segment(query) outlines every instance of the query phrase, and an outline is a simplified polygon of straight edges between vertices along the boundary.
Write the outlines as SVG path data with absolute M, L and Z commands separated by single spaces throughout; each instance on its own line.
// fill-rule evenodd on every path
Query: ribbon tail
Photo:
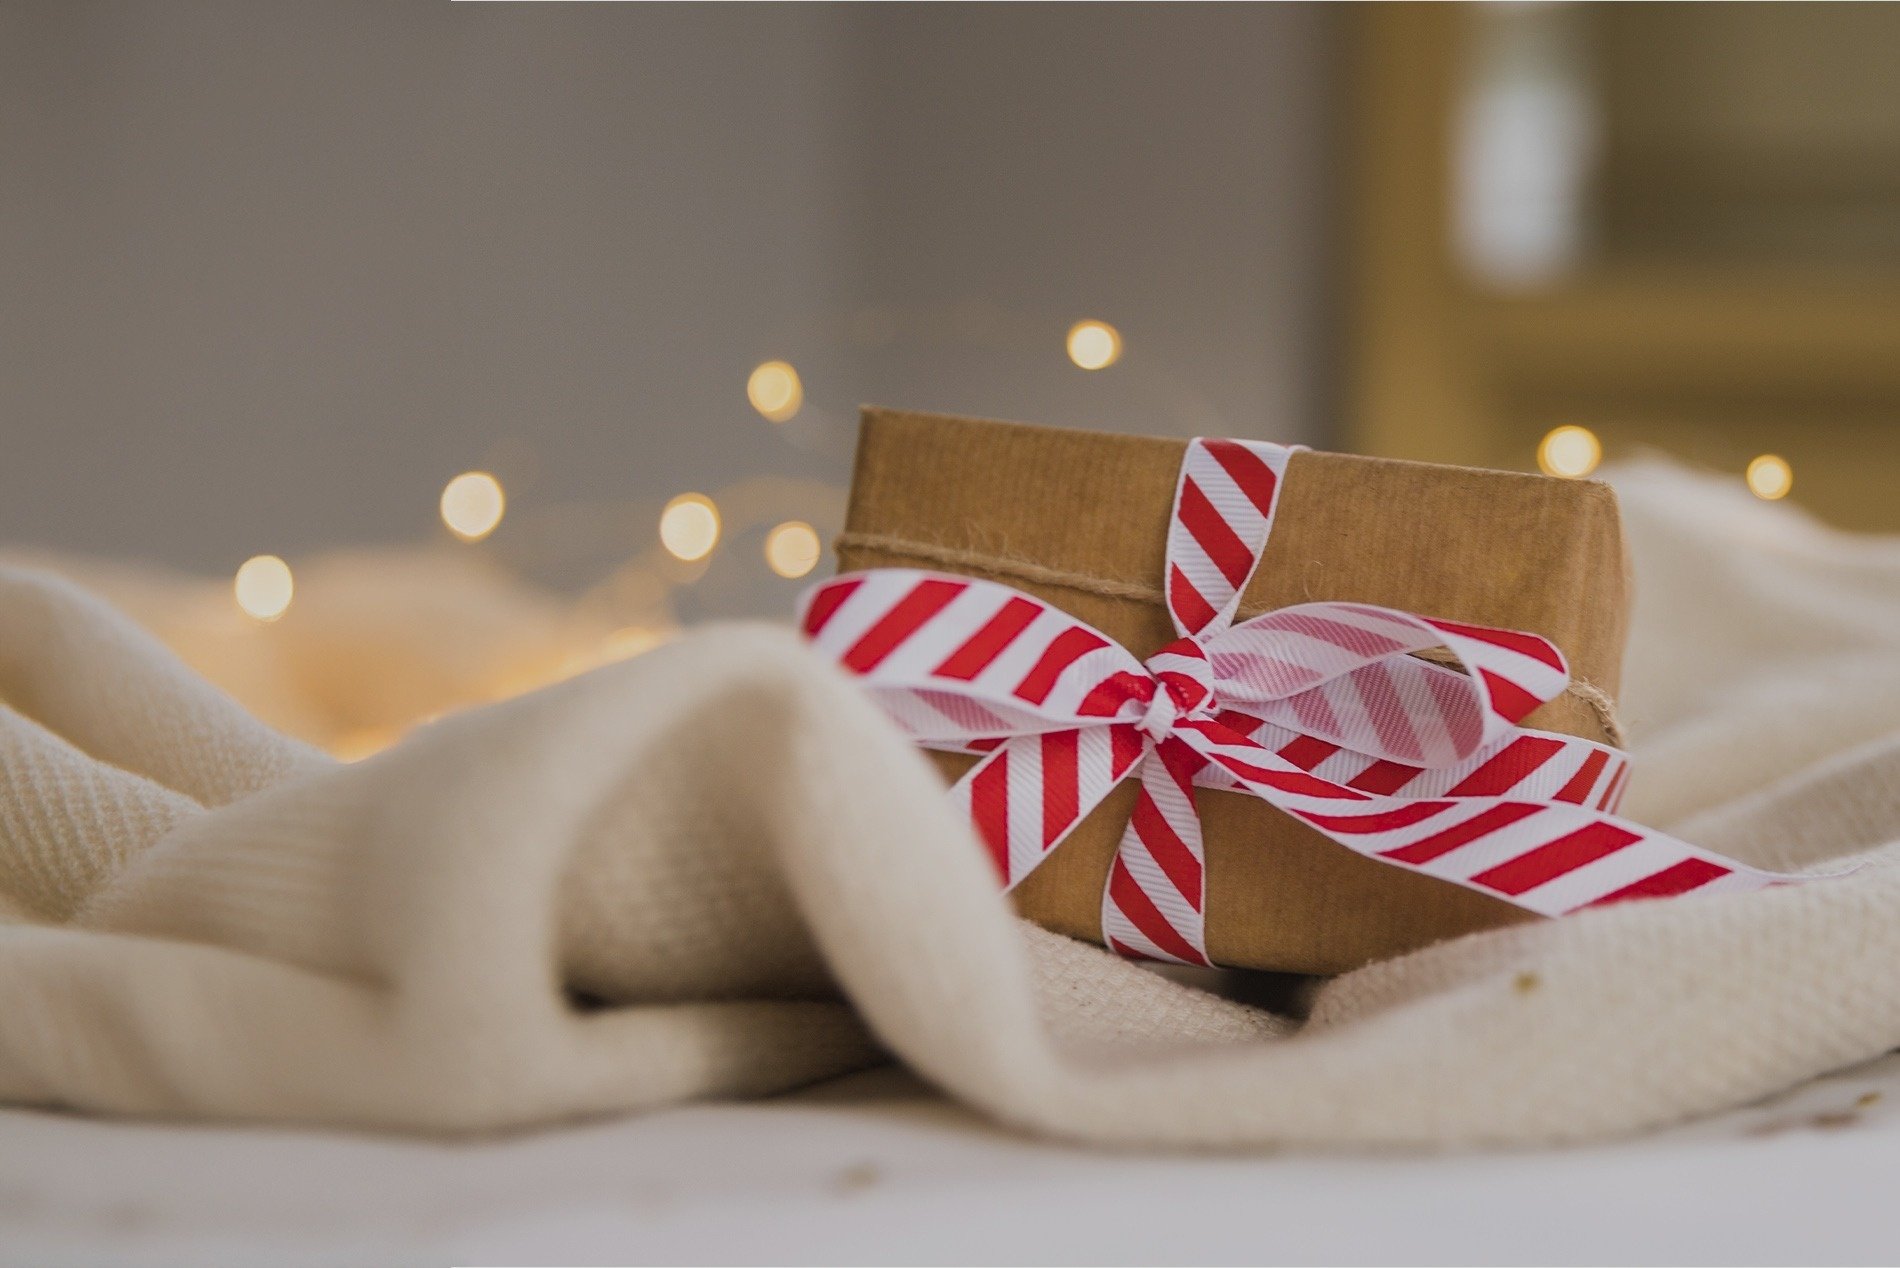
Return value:
M 1123 956 L 1202 966 L 1209 965 L 1205 936 L 1205 859 L 1201 826 L 1193 799 L 1193 786 L 1206 761 L 1179 738 L 1164 739 L 1143 764 L 1136 804 L 1117 851 L 1103 896 L 1102 919 L 1104 943 Z
M 1639 898 L 1756 890 L 1805 878 L 1760 870 L 1605 812 L 1570 804 L 1495 797 L 1419 800 L 1383 797 L 1324 810 L 1309 805 L 1281 807 L 1338 843 L 1381 862 L 1449 881 L 1548 917 Z
M 1813 878 L 1763 871 L 1590 806 L 1516 796 L 1447 796 L 1431 798 L 1371 795 L 1291 768 L 1276 755 L 1231 732 L 1231 743 L 1210 734 L 1196 734 L 1196 750 L 1249 792 L 1357 853 L 1387 864 L 1455 883 L 1548 917 L 1633 899 L 1754 890 Z
M 1146 740 L 1134 726 L 1117 724 L 1016 736 L 993 750 L 951 787 L 951 803 L 969 817 L 1007 893 L 1028 876 L 1071 831 L 1141 761 Z

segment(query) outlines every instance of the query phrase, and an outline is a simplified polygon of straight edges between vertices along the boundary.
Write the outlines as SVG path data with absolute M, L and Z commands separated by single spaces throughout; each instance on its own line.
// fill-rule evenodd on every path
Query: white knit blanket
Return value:
M 1736 1104 L 1900 1046 L 1900 779 L 1900 541 L 1846 538 L 1712 480 L 1641 468 L 1620 479 L 1637 562 L 1639 606 L 1624 708 L 1640 757 L 1627 813 L 1752 862 L 1787 869 L 1860 854 L 1869 864 L 1847 878 L 1745 895 L 1640 903 L 1458 940 L 1329 982 L 1303 1025 L 1181 985 L 1015 921 L 935 776 L 849 684 L 778 627 L 722 626 L 532 694 L 444 719 L 365 762 L 343 765 L 260 724 L 134 624 L 69 582 L 29 568 L 0 569 L 0 1101 L 126 1114 L 335 1123 L 455 1133 L 789 1088 L 894 1054 L 955 1097 L 1029 1130 L 1102 1143 L 1183 1145 L 1530 1143 L 1627 1133 Z

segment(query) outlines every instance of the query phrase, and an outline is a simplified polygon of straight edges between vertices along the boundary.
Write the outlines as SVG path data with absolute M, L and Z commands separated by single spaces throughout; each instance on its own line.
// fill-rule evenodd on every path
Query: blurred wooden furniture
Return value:
M 1350 264 L 1346 441 L 1366 453 L 1497 466 L 1532 467 L 1539 437 L 1561 423 L 1591 427 L 1613 458 L 1647 445 L 1738 476 L 1755 453 L 1778 452 L 1794 465 L 1794 498 L 1839 524 L 1900 529 L 1900 279 L 1900 98 L 1886 64 L 1900 41 L 1900 6 L 1501 6 L 1373 4 L 1350 14 Z M 1590 110 L 1578 151 L 1582 229 L 1565 258 L 1545 260 L 1527 276 L 1488 280 L 1472 258 L 1470 165 L 1488 119 L 1540 164 L 1552 148 L 1524 130 L 1543 118 L 1549 138 L 1566 139 L 1566 110 L 1580 101 Z M 1484 68 L 1499 42 L 1487 22 L 1565 22 L 1519 42 L 1514 66 Z M 1500 82 L 1518 95 L 1485 117 L 1473 96 Z

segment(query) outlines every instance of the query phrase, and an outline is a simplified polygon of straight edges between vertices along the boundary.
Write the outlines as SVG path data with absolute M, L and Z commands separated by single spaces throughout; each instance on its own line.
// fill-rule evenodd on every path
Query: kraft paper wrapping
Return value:
M 1340 599 L 1396 607 L 1430 616 L 1536 632 L 1558 643 L 1578 679 L 1614 697 L 1628 625 L 1628 565 L 1615 496 L 1603 483 L 1302 451 L 1291 457 L 1271 537 L 1235 619 L 1300 602 Z M 1143 658 L 1176 637 L 1160 591 L 1171 505 L 1185 442 L 866 408 L 845 530 L 838 549 L 841 571 L 914 566 L 987 578 L 1030 592 L 1104 631 Z M 1211 957 L 1223 966 L 1330 975 L 1450 937 L 1534 917 L 1494 898 L 1358 856 L 1250 796 L 1197 789 L 1206 847 L 1206 935 Z M 1020 912 L 1047 928 L 1100 943 L 1103 885 L 1135 795 L 1131 780 L 1114 791 L 1014 892 Z M 1614 743 L 1601 707 L 1572 691 L 1529 716 L 1527 726 Z M 975 764 L 969 755 L 932 754 L 949 780 Z

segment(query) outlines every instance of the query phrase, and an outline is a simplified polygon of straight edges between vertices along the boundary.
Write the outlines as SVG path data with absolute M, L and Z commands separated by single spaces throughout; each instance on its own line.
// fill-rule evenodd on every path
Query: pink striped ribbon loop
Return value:
M 1757 870 L 1615 816 L 1631 768 L 1621 751 L 1588 740 L 1521 727 L 1527 714 L 1564 691 L 1570 678 L 1561 652 L 1543 637 L 1344 601 L 1298 604 L 1234 623 L 1241 596 L 1267 542 L 1291 449 L 1257 442 L 1197 439 L 1187 447 L 1168 536 L 1164 592 L 1179 638 L 1143 661 L 1099 631 L 1036 598 L 999 583 L 906 568 L 843 575 L 806 592 L 800 622 L 815 646 L 857 675 L 892 719 L 921 746 L 982 755 L 950 794 L 971 820 L 1006 889 L 1020 883 L 1122 779 L 1140 785 L 1102 897 L 1104 941 L 1128 957 L 1206 965 L 1206 884 L 1196 787 L 1252 794 L 1357 853 L 1493 895 L 1545 916 L 1635 898 L 1759 888 L 1798 879 Z M 1438 649 L 1452 666 L 1419 657 Z

